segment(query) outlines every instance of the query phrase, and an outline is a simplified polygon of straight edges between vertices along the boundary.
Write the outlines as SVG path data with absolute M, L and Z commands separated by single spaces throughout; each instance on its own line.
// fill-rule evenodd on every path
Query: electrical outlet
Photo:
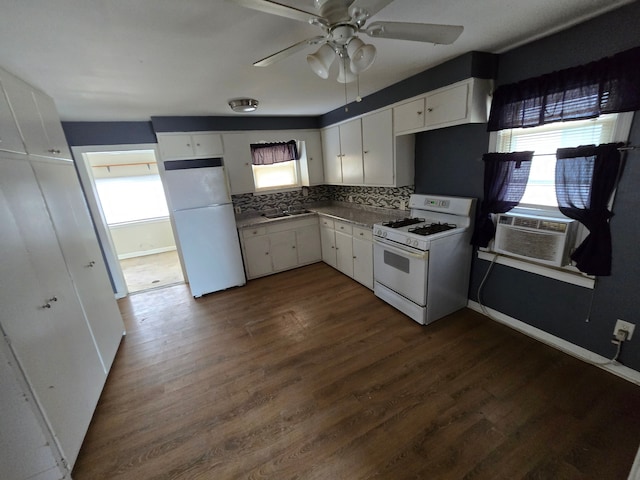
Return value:
M 399 209 L 402 210 L 406 210 L 406 202 L 403 198 L 403 200 L 400 200 L 400 204 Z
M 234 210 L 236 214 L 240 214 L 241 212 L 241 208 L 240 206 L 236 206 L 235 208 L 234 206 Z
M 635 324 L 618 319 L 616 322 L 614 329 L 613 335 L 616 336 L 616 334 L 619 330 L 623 330 L 627 332 L 627 335 L 626 340 L 630 340 L 632 337 L 635 328 Z

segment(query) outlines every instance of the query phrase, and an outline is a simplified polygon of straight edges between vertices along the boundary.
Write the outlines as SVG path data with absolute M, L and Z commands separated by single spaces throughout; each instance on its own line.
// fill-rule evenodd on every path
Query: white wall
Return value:
M 129 258 L 134 257 L 164 252 L 176 249 L 175 242 L 169 218 L 155 219 L 108 226 L 119 259 Z

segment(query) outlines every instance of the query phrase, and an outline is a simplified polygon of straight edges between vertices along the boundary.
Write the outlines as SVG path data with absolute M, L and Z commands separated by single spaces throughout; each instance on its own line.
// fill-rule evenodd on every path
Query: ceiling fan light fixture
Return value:
M 241 113 L 246 113 L 255 111 L 257 108 L 259 103 L 257 100 L 249 98 L 236 98 L 238 99 L 233 99 L 228 102 L 230 107 L 234 112 Z
M 350 59 L 347 57 L 343 58 L 340 58 L 339 65 L 339 73 L 337 79 L 338 83 L 350 83 L 356 80 L 356 75 L 351 71 L 353 70 Z
M 347 46 L 347 53 L 351 61 L 351 65 L 350 68 L 353 73 L 358 74 L 368 69 L 373 63 L 376 57 L 377 52 L 374 46 L 370 44 L 365 44 L 359 38 L 354 37 Z
M 336 53 L 330 45 L 325 43 L 313 54 L 307 55 L 307 62 L 315 74 L 324 79 L 327 79 L 329 74 L 329 69 L 336 55 Z

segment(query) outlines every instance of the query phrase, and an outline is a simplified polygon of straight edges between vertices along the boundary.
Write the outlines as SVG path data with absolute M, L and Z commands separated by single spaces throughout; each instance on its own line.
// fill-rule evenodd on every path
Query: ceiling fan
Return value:
M 307 56 L 307 61 L 314 72 L 323 79 L 328 78 L 330 66 L 336 57 L 340 57 L 338 82 L 345 83 L 355 80 L 357 75 L 370 67 L 375 60 L 376 50 L 373 45 L 365 44 L 357 35 L 364 34 L 374 38 L 409 40 L 437 44 L 451 44 L 460 36 L 463 30 L 462 26 L 419 23 L 376 21 L 365 27 L 367 20 L 394 0 L 314 0 L 314 5 L 319 14 L 315 14 L 270 0 L 232 0 L 237 4 L 252 9 L 308 23 L 319 27 L 324 31 L 322 35 L 303 40 L 254 63 L 254 66 L 266 67 L 311 45 L 322 44 L 318 51 Z

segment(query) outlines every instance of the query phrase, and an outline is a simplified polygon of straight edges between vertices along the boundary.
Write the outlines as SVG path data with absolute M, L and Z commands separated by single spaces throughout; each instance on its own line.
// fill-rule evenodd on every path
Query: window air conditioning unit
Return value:
M 497 225 L 493 251 L 547 265 L 559 267 L 569 263 L 570 247 L 574 244 L 578 224 L 575 220 L 556 218 L 509 214 L 499 214 L 497 218 Z

